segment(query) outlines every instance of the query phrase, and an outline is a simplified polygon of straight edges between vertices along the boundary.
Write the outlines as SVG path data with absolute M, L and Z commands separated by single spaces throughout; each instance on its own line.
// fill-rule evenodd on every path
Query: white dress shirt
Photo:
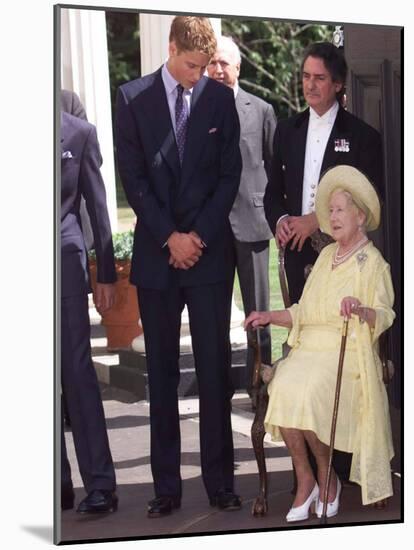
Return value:
M 319 180 L 322 163 L 328 140 L 332 130 L 337 114 L 339 108 L 339 104 L 336 100 L 333 105 L 327 112 L 320 116 L 310 107 L 309 124 L 307 134 L 302 198 L 302 216 L 314 212 L 315 208 L 315 198 L 317 187 Z

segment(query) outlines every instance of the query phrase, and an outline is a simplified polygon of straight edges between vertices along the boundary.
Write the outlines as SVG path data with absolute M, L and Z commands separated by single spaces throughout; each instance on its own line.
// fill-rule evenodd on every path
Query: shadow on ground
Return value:
M 286 524 L 285 517 L 293 498 L 291 494 L 292 480 L 291 472 L 271 472 L 269 476 L 268 503 L 269 507 L 268 514 L 263 517 L 253 517 L 251 511 L 252 504 L 257 494 L 257 474 L 237 475 L 237 490 L 243 498 L 243 508 L 236 512 L 226 512 L 210 507 L 200 476 L 183 481 L 183 496 L 181 508 L 165 518 L 150 519 L 146 517 L 147 501 L 154 497 L 152 483 L 128 484 L 118 486 L 119 508 L 116 513 L 103 516 L 80 516 L 73 511 L 62 512 L 62 540 L 66 541 L 136 537 L 141 538 L 190 534 L 199 534 L 270 530 L 293 528 L 319 527 L 319 521 L 314 515 L 307 521 L 294 524 Z M 329 521 L 329 525 L 341 525 L 400 520 L 400 482 L 395 479 L 395 495 L 389 500 L 388 507 L 382 512 L 362 505 L 360 501 L 360 490 L 358 486 L 345 487 L 342 492 L 340 513 Z M 76 489 L 76 502 L 83 498 L 84 490 Z

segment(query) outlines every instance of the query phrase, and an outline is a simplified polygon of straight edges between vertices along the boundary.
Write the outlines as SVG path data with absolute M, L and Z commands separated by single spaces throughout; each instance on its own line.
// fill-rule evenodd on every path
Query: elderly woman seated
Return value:
M 316 513 L 321 518 L 329 458 L 329 444 L 343 317 L 350 318 L 345 353 L 335 441 L 335 448 L 353 454 L 350 479 L 361 486 L 362 504 L 370 504 L 392 495 L 390 462 L 393 451 L 387 394 L 382 379 L 382 370 L 377 351 L 379 335 L 391 325 L 395 316 L 392 308 L 394 296 L 389 266 L 365 233 L 377 228 L 380 220 L 380 204 L 374 188 L 362 173 L 350 166 L 338 166 L 325 173 L 319 185 L 316 200 L 316 212 L 321 229 L 336 241 L 322 250 L 308 278 L 300 302 L 283 311 L 252 312 L 245 321 L 245 327 L 273 324 L 290 328 L 288 343 L 292 348 L 287 358 L 280 362 L 269 386 L 269 402 L 264 426 L 274 440 L 284 440 L 292 458 L 298 481 L 297 492 L 292 506 L 286 518 L 288 522 L 308 519 L 311 506 L 315 505 Z M 332 474 L 328 494 L 327 517 L 338 514 L 341 486 L 338 477 Z M 309 464 L 305 442 L 306 440 L 317 462 L 317 480 Z

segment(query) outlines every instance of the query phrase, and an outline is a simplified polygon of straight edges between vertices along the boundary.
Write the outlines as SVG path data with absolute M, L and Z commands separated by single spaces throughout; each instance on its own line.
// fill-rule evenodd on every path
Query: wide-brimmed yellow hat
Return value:
M 332 193 L 337 189 L 342 189 L 350 193 L 355 203 L 366 215 L 366 227 L 367 231 L 373 231 L 379 226 L 380 220 L 380 204 L 378 196 L 373 186 L 365 175 L 357 169 L 348 165 L 339 165 L 326 171 L 319 183 L 316 198 L 316 202 L 315 206 L 317 218 L 321 229 L 326 233 L 331 235 L 329 207 L 329 200 Z

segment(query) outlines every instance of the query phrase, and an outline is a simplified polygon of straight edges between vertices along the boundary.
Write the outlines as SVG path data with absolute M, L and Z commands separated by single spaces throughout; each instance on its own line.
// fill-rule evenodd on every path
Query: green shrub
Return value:
M 130 260 L 132 256 L 134 233 L 132 229 L 128 231 L 119 233 L 112 234 L 112 238 L 114 250 L 114 254 L 115 260 Z M 96 259 L 96 254 L 94 249 L 89 251 L 89 257 L 92 259 Z

